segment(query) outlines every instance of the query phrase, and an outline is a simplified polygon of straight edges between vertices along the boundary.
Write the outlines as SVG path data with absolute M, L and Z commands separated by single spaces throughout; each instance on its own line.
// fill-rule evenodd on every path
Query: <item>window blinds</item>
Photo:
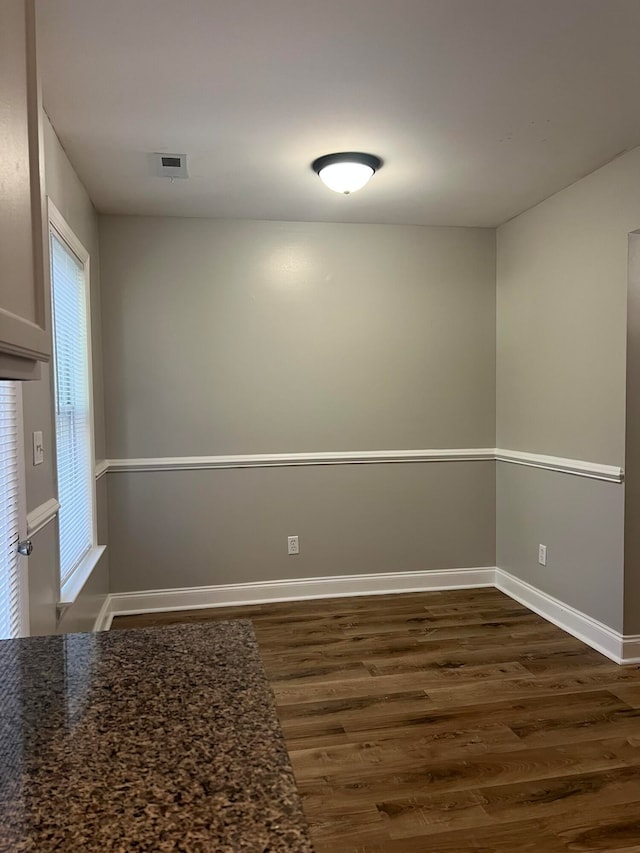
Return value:
M 21 615 L 19 560 L 17 549 L 19 539 L 18 474 L 18 410 L 17 389 L 15 383 L 0 381 L 0 639 L 10 639 L 20 635 Z
M 92 464 L 89 388 L 86 291 L 83 265 L 65 243 L 51 230 L 51 253 L 56 421 L 56 443 L 58 482 L 60 564 L 61 587 L 69 580 L 93 545 Z

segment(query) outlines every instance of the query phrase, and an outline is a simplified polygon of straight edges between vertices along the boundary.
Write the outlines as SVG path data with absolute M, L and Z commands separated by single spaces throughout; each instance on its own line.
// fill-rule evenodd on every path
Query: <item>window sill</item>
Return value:
M 89 551 L 72 575 L 61 588 L 60 597 L 58 604 L 59 609 L 65 608 L 74 603 L 79 595 L 84 586 L 106 549 L 106 546 L 96 546 Z

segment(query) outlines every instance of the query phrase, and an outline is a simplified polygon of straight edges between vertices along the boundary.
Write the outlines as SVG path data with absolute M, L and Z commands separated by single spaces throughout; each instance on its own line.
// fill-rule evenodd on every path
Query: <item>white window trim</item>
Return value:
M 95 444 L 92 339 L 90 276 L 90 256 L 52 200 L 48 198 L 48 216 L 49 226 L 76 256 L 84 268 L 84 278 L 87 318 L 87 353 L 90 423 L 90 452 L 91 470 L 95 471 Z M 97 545 L 97 500 L 95 476 L 91 477 L 92 509 L 92 530 L 93 546 L 64 584 L 60 583 L 59 547 L 56 556 L 57 575 L 59 591 L 58 605 L 60 609 L 72 604 L 77 598 L 104 552 L 106 547 Z M 55 414 L 55 366 L 52 364 L 51 379 L 51 389 L 53 416 L 53 441 L 55 445 L 57 429 Z M 57 460 L 57 447 L 53 448 Z M 57 464 L 56 467 L 56 492 L 57 490 Z
M 58 603 L 58 608 L 63 608 L 72 604 L 77 598 L 81 591 L 106 549 L 106 546 L 101 546 L 95 545 L 85 556 L 77 568 L 66 582 L 60 589 L 60 597 Z

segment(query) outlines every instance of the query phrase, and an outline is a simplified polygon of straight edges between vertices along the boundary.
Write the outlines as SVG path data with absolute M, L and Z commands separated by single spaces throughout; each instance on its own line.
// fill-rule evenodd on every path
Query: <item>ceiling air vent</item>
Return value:
M 155 153 L 152 155 L 154 166 L 154 174 L 159 177 L 178 178 L 188 178 L 187 165 L 187 159 L 185 154 L 165 153 Z

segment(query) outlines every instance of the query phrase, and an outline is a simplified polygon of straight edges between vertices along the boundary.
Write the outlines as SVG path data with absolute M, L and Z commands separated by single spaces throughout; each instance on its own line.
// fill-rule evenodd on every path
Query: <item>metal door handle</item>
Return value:
M 27 557 L 31 555 L 33 550 L 33 545 L 31 540 L 27 539 L 19 542 L 17 549 L 19 554 Z

